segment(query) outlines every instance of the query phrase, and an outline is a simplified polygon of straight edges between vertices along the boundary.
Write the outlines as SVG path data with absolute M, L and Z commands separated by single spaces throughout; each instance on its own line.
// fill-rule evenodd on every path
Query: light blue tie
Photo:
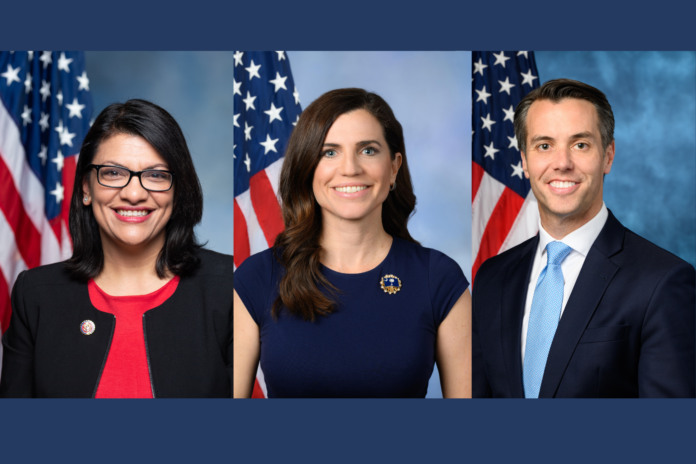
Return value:
M 544 372 L 550 348 L 559 322 L 563 301 L 564 279 L 561 268 L 561 263 L 573 249 L 560 241 L 553 241 L 546 246 L 547 260 L 547 265 L 542 271 L 539 276 L 533 297 L 528 327 L 524 359 L 523 376 L 525 398 L 538 398 Z

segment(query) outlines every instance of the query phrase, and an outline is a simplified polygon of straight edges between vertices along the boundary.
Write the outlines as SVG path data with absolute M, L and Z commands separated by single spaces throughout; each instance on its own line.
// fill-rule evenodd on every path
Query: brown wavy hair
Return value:
M 329 129 L 340 115 L 361 109 L 366 110 L 377 119 L 381 126 L 392 160 L 397 152 L 402 154 L 402 163 L 396 178 L 396 187 L 388 195 L 382 206 L 382 224 L 388 234 L 415 243 L 408 230 L 407 223 L 415 209 L 416 201 L 408 166 L 402 128 L 388 104 L 378 95 L 355 87 L 329 91 L 310 104 L 301 115 L 289 140 L 280 177 L 279 191 L 285 230 L 277 236 L 274 246 L 274 256 L 287 269 L 279 284 L 279 295 L 274 303 L 272 313 L 276 319 L 284 305 L 290 315 L 301 316 L 305 320 L 314 321 L 318 315 L 326 316 L 335 310 L 335 302 L 320 289 L 336 294 L 338 290 L 320 272 L 320 264 L 322 221 L 321 209 L 314 196 L 312 184 L 315 170 L 321 158 L 322 148 Z

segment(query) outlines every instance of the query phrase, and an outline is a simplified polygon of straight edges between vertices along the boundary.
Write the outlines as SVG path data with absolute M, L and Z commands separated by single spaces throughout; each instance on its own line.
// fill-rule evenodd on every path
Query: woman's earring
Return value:
M 396 187 L 396 180 L 392 185 L 391 183 L 390 190 L 390 191 L 394 191 Z
M 89 197 L 87 196 L 84 197 L 84 202 L 87 203 L 89 199 Z

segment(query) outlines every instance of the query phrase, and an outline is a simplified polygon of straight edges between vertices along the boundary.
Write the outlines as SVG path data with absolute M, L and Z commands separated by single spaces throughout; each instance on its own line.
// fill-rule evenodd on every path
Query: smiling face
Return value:
M 159 249 L 163 246 L 165 237 L 165 227 L 171 216 L 173 208 L 174 187 L 164 192 L 151 192 L 144 189 L 138 179 L 133 177 L 126 187 L 120 188 L 110 188 L 97 183 L 97 169 L 92 169 L 89 176 L 86 176 L 83 184 L 84 204 L 92 206 L 94 216 L 99 226 L 103 245 L 105 249 L 112 245 L 119 247 L 154 247 Z M 168 165 L 162 156 L 142 137 L 123 134 L 115 134 L 101 143 L 93 159 L 91 164 L 124 167 L 132 171 L 140 171 L 148 169 L 169 170 Z
M 361 220 L 365 218 L 381 219 L 381 208 L 389 193 L 390 185 L 394 183 L 402 160 L 402 153 L 396 153 L 393 160 L 379 121 L 367 111 L 360 109 L 339 116 L 329 130 L 324 141 L 321 159 L 315 170 L 313 180 L 313 193 L 325 219 L 336 218 L 340 220 Z
M 527 134 L 527 152 L 522 154 L 523 168 L 538 202 L 541 221 L 547 231 L 554 235 L 550 229 L 563 230 L 563 236 L 584 225 L 600 211 L 603 200 L 603 175 L 610 172 L 614 157 L 614 141 L 604 150 L 602 145 L 597 112 L 593 104 L 581 99 L 566 98 L 558 102 L 537 99 L 530 107 L 526 118 Z

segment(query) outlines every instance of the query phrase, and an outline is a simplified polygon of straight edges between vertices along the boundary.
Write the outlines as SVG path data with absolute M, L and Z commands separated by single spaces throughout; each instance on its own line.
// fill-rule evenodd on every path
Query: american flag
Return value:
M 20 51 L 10 52 L 0 52 L 0 171 L 0 331 L 7 330 L 11 316 L 10 291 L 18 274 L 23 270 L 67 259 L 72 255 L 72 244 L 68 228 L 68 214 L 74 179 L 77 154 L 90 125 L 93 107 L 88 78 L 85 69 L 85 61 L 83 52 Z
M 284 227 L 277 195 L 280 171 L 289 136 L 301 113 L 300 98 L 291 73 L 289 60 L 285 52 L 248 52 L 236 51 L 234 55 L 234 134 L 233 139 L 234 173 L 234 262 L 237 267 L 248 257 L 272 246 L 277 235 Z M 259 368 L 252 398 L 262 398 L 267 395 L 262 372 Z
M 515 246 L 531 237 L 538 232 L 538 213 L 537 204 L 528 180 L 524 177 L 520 153 L 514 131 L 514 110 L 523 97 L 533 89 L 539 87 L 539 79 L 533 52 L 501 52 L 497 53 L 487 52 L 473 52 L 472 60 L 473 72 L 472 98 L 473 104 L 472 122 L 473 128 L 472 149 L 472 254 L 474 261 L 472 272 L 472 282 L 482 263 L 489 258 Z

